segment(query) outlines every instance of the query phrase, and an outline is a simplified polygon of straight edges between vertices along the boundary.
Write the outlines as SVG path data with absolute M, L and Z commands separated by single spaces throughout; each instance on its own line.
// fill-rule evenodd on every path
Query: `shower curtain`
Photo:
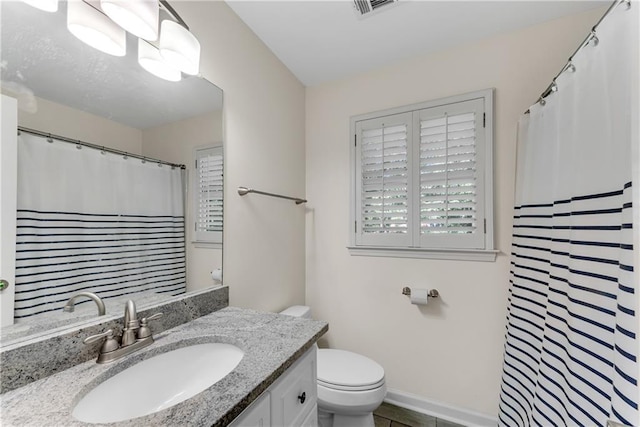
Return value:
M 119 155 L 22 132 L 18 141 L 18 183 L 15 306 L 14 316 L 17 320 L 60 309 L 71 296 L 82 291 L 93 291 L 104 300 L 149 291 L 177 295 L 186 289 L 183 196 L 183 173 L 180 169 Z
M 512 245 L 509 303 L 500 400 L 499 423 L 504 426 L 604 426 L 609 419 L 628 425 L 638 425 L 638 343 L 635 338 L 638 331 L 638 249 L 637 244 L 638 212 L 633 203 L 638 186 L 637 135 L 632 137 L 632 102 L 637 102 L 637 96 L 632 94 L 632 79 L 637 79 L 637 20 L 624 3 L 615 8 L 597 28 L 596 38 L 574 55 L 571 66 L 556 79 L 557 89 L 547 97 L 545 105 L 536 104 L 520 120 L 518 132 L 517 176 Z

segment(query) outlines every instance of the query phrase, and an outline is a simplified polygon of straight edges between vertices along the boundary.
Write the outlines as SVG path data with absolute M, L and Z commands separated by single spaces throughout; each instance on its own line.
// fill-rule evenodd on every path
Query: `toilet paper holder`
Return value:
M 434 289 L 430 289 L 428 293 L 428 297 L 435 298 L 439 297 L 439 293 L 438 290 Z M 407 296 L 411 296 L 411 288 L 409 287 L 404 287 L 402 290 L 402 294 Z

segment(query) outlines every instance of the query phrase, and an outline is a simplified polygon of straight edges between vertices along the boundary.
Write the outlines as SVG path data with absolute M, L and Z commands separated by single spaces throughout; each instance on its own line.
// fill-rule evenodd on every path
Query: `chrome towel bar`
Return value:
M 265 192 L 245 187 L 238 187 L 238 193 L 241 197 L 249 193 L 253 193 L 263 195 L 274 197 L 281 198 L 294 201 L 297 205 L 308 202 L 306 201 L 308 200 L 299 198 L 286 196 L 272 193 Z

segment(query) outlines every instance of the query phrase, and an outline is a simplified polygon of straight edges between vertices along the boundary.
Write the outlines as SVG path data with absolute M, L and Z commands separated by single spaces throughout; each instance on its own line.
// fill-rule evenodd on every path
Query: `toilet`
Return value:
M 318 421 L 320 427 L 374 427 L 373 412 L 382 402 L 386 393 L 384 370 L 380 365 L 371 359 L 359 354 L 348 351 L 335 349 L 317 349 Z M 311 311 L 309 306 L 292 306 L 279 313 L 296 317 L 311 318 Z

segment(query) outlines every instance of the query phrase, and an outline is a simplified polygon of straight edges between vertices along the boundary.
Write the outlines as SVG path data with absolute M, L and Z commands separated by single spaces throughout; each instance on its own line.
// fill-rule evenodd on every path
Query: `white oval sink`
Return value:
M 127 420 L 156 412 L 177 404 L 199 393 L 222 379 L 236 367 L 244 356 L 244 352 L 234 345 L 221 343 L 206 343 L 179 348 L 147 359 L 128 368 L 98 385 L 82 398 L 72 411 L 72 416 L 81 421 L 91 423 L 107 423 Z

